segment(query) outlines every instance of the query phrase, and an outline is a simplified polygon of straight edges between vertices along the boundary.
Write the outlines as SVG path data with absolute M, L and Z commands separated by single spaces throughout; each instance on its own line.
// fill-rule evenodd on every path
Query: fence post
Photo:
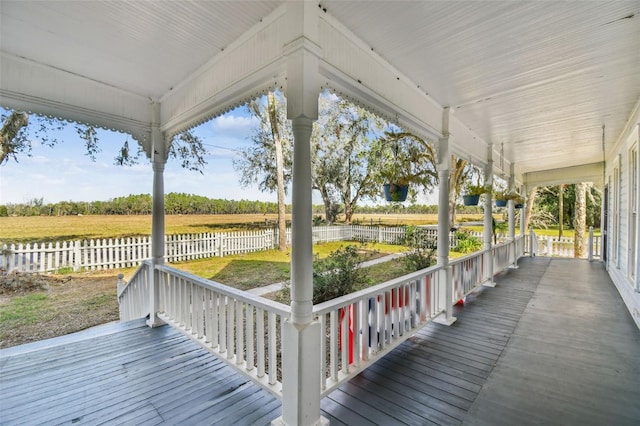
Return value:
M 73 268 L 74 272 L 76 272 L 80 271 L 82 264 L 81 258 L 81 254 L 80 241 L 78 240 L 74 242 L 73 255 Z
M 223 233 L 216 233 L 217 249 L 219 258 L 224 256 L 223 249 Z
M 378 226 L 378 242 L 381 243 L 383 242 L 382 237 L 383 239 L 382 232 L 382 227 L 380 226 Z
M 589 227 L 588 246 L 588 259 L 590 262 L 593 261 L 593 253 L 594 255 L 593 244 L 594 240 L 593 227 L 591 226 Z

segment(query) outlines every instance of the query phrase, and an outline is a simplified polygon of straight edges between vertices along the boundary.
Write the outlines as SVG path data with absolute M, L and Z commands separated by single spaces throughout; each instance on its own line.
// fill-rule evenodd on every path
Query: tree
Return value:
M 379 135 L 386 123 L 381 119 L 362 108 L 334 96 L 325 96 L 321 101 L 321 116 L 318 125 L 314 127 L 314 159 L 313 164 L 314 188 L 319 190 L 324 202 L 327 222 L 332 222 L 337 211 L 336 204 L 341 203 L 344 209 L 345 221 L 350 224 L 358 202 L 364 198 L 373 198 L 380 192 L 375 186 L 372 156 L 373 152 L 372 141 Z
M 257 181 L 260 189 L 264 191 L 277 192 L 278 208 L 279 250 L 286 251 L 285 185 L 291 180 L 291 150 L 293 139 L 291 127 L 286 117 L 286 104 L 284 98 L 280 92 L 269 92 L 264 101 L 254 100 L 248 106 L 250 112 L 261 122 L 252 137 L 253 145 L 241 152 L 241 158 L 233 162 L 234 168 L 240 172 L 240 183 L 244 188 Z
M 269 120 L 274 143 L 276 164 L 277 188 L 278 215 L 279 243 L 279 248 L 282 252 L 286 250 L 286 224 L 284 174 L 283 145 L 280 135 L 278 119 L 277 105 L 274 93 L 270 92 L 267 96 L 267 104 Z
M 30 156 L 32 148 L 32 143 L 36 140 L 48 147 L 53 147 L 60 142 L 55 135 L 72 123 L 55 118 L 34 115 L 30 117 L 25 112 L 4 110 L 3 108 L 0 119 L 3 123 L 0 133 L 0 166 L 4 164 L 12 157 L 17 163 L 20 154 Z M 182 167 L 192 171 L 202 172 L 206 164 L 205 157 L 207 152 L 203 145 L 202 140 L 192 132 L 188 130 L 173 137 L 169 147 L 169 157 L 174 158 L 181 162 Z M 84 124 L 74 123 L 76 132 L 85 145 L 85 153 L 92 161 L 96 161 L 96 156 L 100 151 L 98 133 L 96 127 Z M 127 137 L 114 161 L 118 165 L 130 165 L 137 164 L 142 151 L 132 152 L 129 146 Z
M 0 165 L 4 164 L 10 157 L 14 157 L 25 148 L 26 141 L 17 137 L 21 130 L 28 125 L 28 117 L 27 113 L 14 111 L 9 116 L 4 119 L 4 123 L 0 132 Z
M 358 204 L 364 199 L 374 199 L 380 196 L 386 173 L 391 165 L 402 172 L 407 181 L 429 190 L 435 181 L 434 155 L 433 148 L 425 141 L 390 124 L 366 110 L 336 96 L 325 92 L 320 97 L 320 112 L 318 121 L 314 126 L 311 139 L 312 163 L 312 188 L 318 190 L 323 200 L 326 221 L 331 224 L 342 206 L 346 221 L 350 222 Z M 268 111 L 264 108 L 252 108 L 253 113 L 259 118 L 261 124 L 252 138 L 254 143 L 242 153 L 241 159 L 234 161 L 234 166 L 241 174 L 241 184 L 247 185 L 258 181 L 261 190 L 274 191 L 277 180 L 277 170 L 275 166 L 275 147 L 273 143 L 273 132 L 268 129 Z M 291 149 L 292 141 L 290 123 L 285 120 L 284 102 L 279 102 L 277 116 L 280 124 L 279 129 L 283 146 L 284 180 L 289 183 L 291 173 Z
M 574 244 L 574 257 L 580 258 L 585 256 L 585 246 L 586 218 L 586 200 L 587 184 L 583 183 L 577 183 L 575 190 L 575 212 L 574 227 L 575 231 Z
M 564 193 L 565 185 L 561 184 L 558 188 L 558 226 L 559 224 L 558 231 L 558 238 L 562 238 L 563 234 L 564 218 Z
M 535 186 L 528 191 L 524 215 L 524 227 L 525 231 L 529 229 L 529 225 L 531 221 L 533 210 L 533 208 L 539 187 Z
M 449 203 L 450 223 L 453 227 L 455 220 L 457 204 L 458 199 L 460 198 L 463 185 L 467 180 L 471 178 L 474 173 L 476 173 L 476 169 L 467 161 L 452 155 L 451 163 L 449 193 Z

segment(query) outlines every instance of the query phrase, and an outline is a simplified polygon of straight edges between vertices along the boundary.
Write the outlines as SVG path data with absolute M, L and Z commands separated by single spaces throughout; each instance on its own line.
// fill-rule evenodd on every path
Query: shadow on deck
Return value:
M 366 371 L 322 400 L 323 414 L 335 425 L 452 424 L 494 425 L 533 424 L 640 424 L 640 335 L 601 263 L 543 258 L 523 258 L 519 269 L 498 275 L 496 288 L 484 288 L 469 297 L 465 308 L 457 308 L 458 321 L 449 327 L 431 323 Z M 280 402 L 171 327 L 146 328 L 141 320 L 127 323 L 107 325 L 72 335 L 0 351 L 0 424 L 172 424 L 265 425 L 280 415 Z

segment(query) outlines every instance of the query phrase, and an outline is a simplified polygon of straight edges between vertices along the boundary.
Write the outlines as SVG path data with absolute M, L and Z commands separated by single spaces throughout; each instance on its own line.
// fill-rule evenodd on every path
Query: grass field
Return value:
M 81 216 L 0 217 L 0 243 L 19 243 L 125 237 L 151 234 L 151 216 L 146 215 L 116 216 L 87 215 Z M 241 215 L 166 215 L 165 220 L 165 227 L 167 235 L 226 231 L 231 230 L 254 229 L 265 226 L 265 220 L 276 221 L 277 214 L 243 214 Z M 423 225 L 437 223 L 437 215 L 399 214 L 356 214 L 353 220 L 363 224 L 384 225 L 390 226 L 399 225 Z M 459 221 L 482 220 L 482 215 L 457 215 Z

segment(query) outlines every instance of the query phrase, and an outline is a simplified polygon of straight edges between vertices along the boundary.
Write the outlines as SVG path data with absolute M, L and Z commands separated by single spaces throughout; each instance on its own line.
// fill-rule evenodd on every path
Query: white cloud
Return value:
M 228 131 L 228 130 L 249 132 L 251 128 L 256 127 L 259 123 L 256 117 L 250 116 L 233 115 L 230 114 L 222 116 L 216 118 L 211 121 L 211 128 L 215 131 Z
M 43 155 L 38 155 L 30 157 L 26 160 L 30 163 L 34 164 L 38 164 L 42 165 L 51 163 L 51 159 Z

